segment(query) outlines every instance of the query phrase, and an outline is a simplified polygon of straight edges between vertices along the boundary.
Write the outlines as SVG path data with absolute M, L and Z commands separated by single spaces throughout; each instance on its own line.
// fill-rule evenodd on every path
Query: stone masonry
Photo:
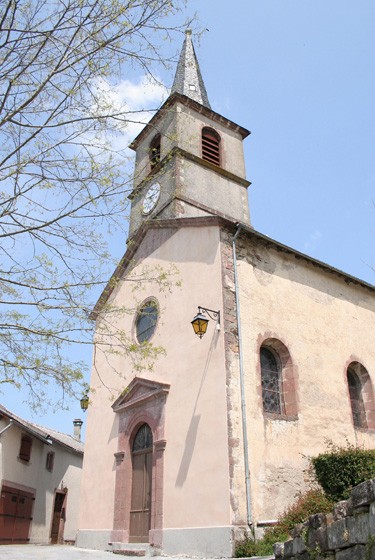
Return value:
M 348 500 L 337 503 L 331 514 L 318 514 L 310 516 L 307 522 L 295 526 L 291 539 L 285 542 L 274 544 L 275 560 L 375 560 L 375 478 L 354 487 Z

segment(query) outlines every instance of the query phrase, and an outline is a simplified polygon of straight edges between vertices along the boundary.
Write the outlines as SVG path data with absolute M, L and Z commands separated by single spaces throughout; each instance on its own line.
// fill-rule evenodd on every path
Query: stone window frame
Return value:
M 292 359 L 289 351 L 286 345 L 279 339 L 275 337 L 268 337 L 261 340 L 259 345 L 258 356 L 259 386 L 259 392 L 261 405 L 264 416 L 271 419 L 294 420 L 298 419 L 299 404 L 298 400 L 297 381 L 297 369 Z M 260 358 L 260 351 L 262 347 L 268 349 L 276 356 L 280 366 L 280 388 L 281 414 L 269 412 L 265 411 L 263 407 L 262 384 Z
M 355 430 L 366 431 L 375 431 L 375 403 L 373 385 L 369 373 L 362 363 L 357 360 L 352 360 L 347 366 L 345 370 L 345 377 L 347 386 L 347 390 L 352 423 Z M 353 416 L 353 410 L 348 380 L 348 375 L 349 371 L 353 372 L 356 376 L 360 385 L 360 396 L 361 394 L 364 410 L 363 412 L 364 416 L 361 425 L 356 425 Z
M 158 134 L 154 135 L 150 142 L 149 147 L 149 158 L 151 171 L 152 171 L 157 167 L 160 162 L 161 158 L 161 133 L 156 133 Z

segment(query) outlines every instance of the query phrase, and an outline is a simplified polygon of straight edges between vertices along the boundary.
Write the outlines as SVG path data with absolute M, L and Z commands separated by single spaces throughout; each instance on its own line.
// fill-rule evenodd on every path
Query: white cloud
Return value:
M 169 93 L 168 89 L 159 81 L 154 79 L 152 80 L 146 76 L 142 76 L 137 81 L 123 80 L 116 85 L 112 85 L 103 79 L 97 79 L 95 82 L 95 93 L 97 100 L 96 106 L 92 108 L 93 112 L 99 111 L 101 112 L 107 108 L 118 113 L 125 112 L 125 124 L 119 121 L 117 134 L 112 134 L 105 139 L 109 141 L 114 150 L 123 150 L 127 148 L 129 144 L 139 133 L 153 115 L 155 111 L 167 97 Z

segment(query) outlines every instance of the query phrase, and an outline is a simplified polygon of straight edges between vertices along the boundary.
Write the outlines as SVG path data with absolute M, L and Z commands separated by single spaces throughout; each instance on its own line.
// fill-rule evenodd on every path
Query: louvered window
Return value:
M 213 129 L 207 128 L 203 128 L 202 133 L 202 158 L 207 161 L 215 165 L 220 166 L 220 136 Z
M 280 361 L 274 352 L 267 348 L 262 347 L 260 351 L 261 375 L 262 392 L 263 408 L 265 412 L 280 414 L 282 413 L 281 390 L 281 366 Z
M 150 145 L 150 153 L 149 151 L 151 168 L 152 169 L 160 162 L 161 144 L 161 138 L 160 133 L 153 138 L 153 139 Z
M 19 454 L 19 458 L 23 460 L 24 461 L 29 462 L 30 460 L 31 455 L 32 441 L 31 437 L 24 435 L 23 435 L 21 439 L 21 444 Z
M 362 387 L 361 382 L 357 374 L 350 368 L 349 368 L 347 372 L 347 376 L 349 391 L 352 414 L 353 422 L 355 427 L 367 428 L 366 416 L 365 411 L 364 403 L 362 393 Z

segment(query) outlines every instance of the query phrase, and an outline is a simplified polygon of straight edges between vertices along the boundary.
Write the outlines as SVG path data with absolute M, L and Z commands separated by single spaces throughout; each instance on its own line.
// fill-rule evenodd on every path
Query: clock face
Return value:
M 160 194 L 160 183 L 153 183 L 147 191 L 144 197 L 142 205 L 142 213 L 146 215 L 150 213 L 155 207 L 158 201 Z

